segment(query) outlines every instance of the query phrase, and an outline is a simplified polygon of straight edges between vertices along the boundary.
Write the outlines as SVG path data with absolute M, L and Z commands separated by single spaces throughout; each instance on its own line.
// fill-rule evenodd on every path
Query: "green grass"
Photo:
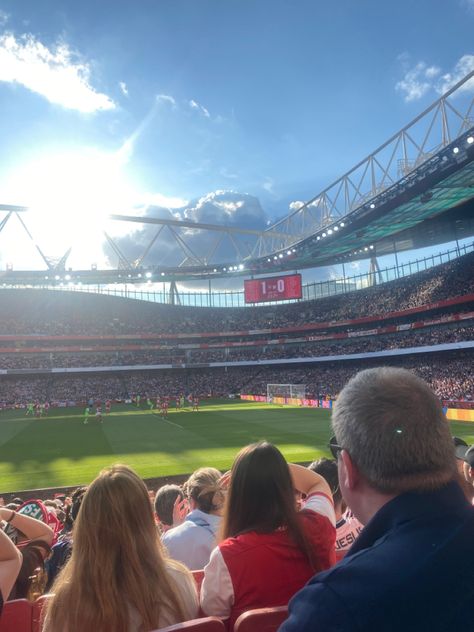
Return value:
M 0 415 L 0 493 L 28 489 L 89 483 L 104 466 L 123 461 L 132 466 L 143 478 L 149 478 L 190 472 L 201 466 L 214 466 L 222 470 L 229 468 L 237 452 L 247 444 L 264 438 L 278 445 L 287 459 L 294 462 L 309 461 L 328 454 L 327 445 L 330 436 L 329 411 L 320 409 L 306 409 L 236 401 L 223 400 L 204 403 L 199 412 L 170 410 L 168 423 L 146 410 L 138 410 L 130 405 L 115 405 L 102 425 L 96 423 L 92 415 L 88 426 L 83 425 L 83 409 L 51 409 L 48 418 L 38 419 L 27 418 L 24 411 L 3 411 Z M 465 438 L 468 443 L 474 443 L 474 428 L 467 424 L 452 423 L 452 433 Z

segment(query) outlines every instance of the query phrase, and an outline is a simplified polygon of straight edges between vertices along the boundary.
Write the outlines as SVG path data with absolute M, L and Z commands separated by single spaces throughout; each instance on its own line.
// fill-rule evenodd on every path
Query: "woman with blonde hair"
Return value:
M 196 470 L 184 484 L 183 489 L 191 511 L 180 525 L 167 531 L 162 538 L 163 543 L 166 547 L 171 557 L 182 562 L 191 570 L 201 570 L 208 563 L 211 552 L 216 544 L 216 534 L 221 524 L 221 515 L 225 498 L 220 482 L 221 472 L 215 468 L 207 467 Z
M 146 486 L 134 471 L 125 465 L 116 465 L 102 471 L 89 487 L 85 494 L 75 523 L 74 546 L 71 557 L 61 571 L 52 588 L 53 596 L 47 607 L 43 632 L 75 632 L 82 630 L 97 632 L 144 632 L 194 618 L 198 612 L 198 602 L 194 580 L 185 566 L 164 557 Z

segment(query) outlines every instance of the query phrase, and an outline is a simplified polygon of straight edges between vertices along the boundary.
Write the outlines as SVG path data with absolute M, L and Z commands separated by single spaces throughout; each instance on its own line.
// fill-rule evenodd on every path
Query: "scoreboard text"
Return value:
M 302 283 L 300 274 L 295 274 L 276 277 L 269 277 L 260 279 L 244 280 L 244 287 L 245 303 L 253 303 L 294 299 L 298 299 L 302 297 Z

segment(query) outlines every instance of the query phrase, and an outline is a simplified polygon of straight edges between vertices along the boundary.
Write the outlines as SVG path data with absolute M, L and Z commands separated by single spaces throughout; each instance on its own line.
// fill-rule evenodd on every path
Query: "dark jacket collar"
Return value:
M 461 515 L 470 510 L 470 506 L 465 497 L 458 483 L 453 481 L 438 490 L 427 492 L 408 492 L 400 495 L 389 501 L 375 514 L 362 531 L 354 544 L 345 557 L 349 557 L 362 550 L 371 547 L 378 540 L 390 531 L 403 523 L 414 520 L 420 517 L 436 519 L 437 516 L 448 513 Z

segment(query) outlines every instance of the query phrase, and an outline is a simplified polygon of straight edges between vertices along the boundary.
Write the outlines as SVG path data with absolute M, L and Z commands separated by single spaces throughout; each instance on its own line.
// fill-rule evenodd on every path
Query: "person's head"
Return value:
M 463 465 L 463 473 L 466 481 L 472 485 L 474 485 L 474 445 L 468 448 L 465 454 Z
M 461 438 L 455 436 L 452 438 L 455 450 L 456 462 L 458 471 L 461 476 L 464 476 L 464 472 L 465 456 L 467 451 L 469 447 L 467 443 Z
M 220 471 L 214 468 L 208 467 L 196 470 L 189 478 L 184 485 L 183 489 L 190 502 L 191 509 L 198 509 L 206 513 L 219 513 L 222 509 L 224 501 L 224 495 L 219 482 L 222 475 Z
M 325 458 L 321 458 L 313 462 L 307 468 L 321 475 L 326 481 L 330 487 L 336 512 L 343 513 L 345 506 L 342 496 L 339 483 L 337 462 L 334 460 Z
M 183 499 L 184 495 L 180 487 L 174 484 L 167 484 L 158 489 L 155 496 L 154 503 L 155 512 L 161 524 L 165 527 L 170 527 L 173 523 L 173 512 L 174 504 L 177 498 Z
M 52 589 L 55 596 L 48 608 L 48 616 L 51 621 L 51 630 L 94 629 L 127 632 L 129 624 L 129 607 L 133 607 L 142 618 L 144 630 L 157 628 L 162 609 L 170 608 L 182 618 L 183 609 L 179 596 L 165 569 L 164 558 L 146 486 L 134 471 L 125 465 L 116 465 L 102 471 L 89 487 L 84 495 L 74 526 L 74 544 L 71 557 L 59 575 Z
M 297 518 L 293 485 L 288 466 L 281 452 L 273 444 L 263 441 L 243 448 L 238 454 L 232 466 L 221 534 L 223 539 L 251 531 L 262 533 L 270 533 L 281 527 L 287 527 L 290 536 L 309 558 L 309 550 Z
M 449 428 L 440 403 L 436 396 L 425 382 L 405 369 L 382 367 L 362 371 L 352 378 L 339 394 L 332 412 L 332 424 L 337 443 L 334 449 L 338 454 L 339 478 L 342 493 L 347 503 L 356 514 L 355 501 L 364 500 L 360 493 L 376 492 L 379 496 L 388 498 L 409 491 L 423 492 L 440 488 L 456 476 L 454 449 Z

